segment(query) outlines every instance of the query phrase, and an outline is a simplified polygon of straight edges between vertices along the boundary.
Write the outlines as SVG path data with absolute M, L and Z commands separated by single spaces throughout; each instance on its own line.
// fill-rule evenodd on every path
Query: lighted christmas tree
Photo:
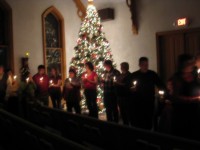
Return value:
M 98 13 L 94 5 L 92 0 L 88 0 L 88 5 L 85 19 L 83 20 L 79 33 L 79 37 L 77 41 L 77 44 L 74 49 L 75 49 L 75 56 L 72 58 L 71 62 L 71 66 L 73 66 L 77 69 L 77 73 L 79 77 L 83 74 L 84 70 L 84 66 L 86 62 L 90 62 L 89 61 L 93 63 L 95 67 L 95 71 L 100 79 L 103 75 L 104 69 L 103 64 L 105 60 L 113 60 L 108 40 L 105 37 L 105 33 L 102 31 L 103 29 Z M 97 104 L 98 104 L 100 112 L 104 111 L 103 104 L 103 92 L 99 84 L 98 89 Z M 86 104 L 84 98 L 83 99 L 81 103 L 82 108 L 86 108 Z

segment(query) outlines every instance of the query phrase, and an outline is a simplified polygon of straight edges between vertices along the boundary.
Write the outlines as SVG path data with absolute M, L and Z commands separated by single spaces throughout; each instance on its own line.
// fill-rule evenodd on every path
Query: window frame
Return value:
M 64 19 L 60 12 L 53 6 L 52 6 L 48 8 L 47 8 L 42 15 L 42 24 L 43 40 L 43 56 L 44 64 L 46 68 L 46 74 L 47 72 L 47 60 L 46 58 L 47 54 L 47 50 L 52 48 L 50 48 L 46 47 L 46 39 L 45 24 L 45 20 L 46 16 L 50 14 L 51 13 L 59 22 L 60 26 L 59 26 L 60 28 L 59 37 L 58 37 L 60 41 L 59 42 L 59 47 L 58 47 L 52 49 L 60 49 L 61 55 L 61 73 L 60 71 L 62 78 L 63 82 L 66 77 L 66 57 L 65 46 L 64 25 Z

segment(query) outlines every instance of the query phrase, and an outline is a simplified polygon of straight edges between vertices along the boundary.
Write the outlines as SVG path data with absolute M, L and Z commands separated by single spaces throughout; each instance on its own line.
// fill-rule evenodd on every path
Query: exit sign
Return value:
M 179 18 L 181 19 L 177 19 L 177 24 L 176 22 L 177 26 L 187 26 L 188 24 L 188 19 L 186 18 Z

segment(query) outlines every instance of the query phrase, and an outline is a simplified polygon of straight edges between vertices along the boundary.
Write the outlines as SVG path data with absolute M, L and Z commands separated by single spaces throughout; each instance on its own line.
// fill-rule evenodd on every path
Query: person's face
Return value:
M 39 74 L 41 75 L 45 74 L 45 69 L 39 69 Z
M 8 73 L 8 76 L 12 76 L 12 74 L 13 76 L 12 71 L 8 71 L 7 75 Z
M 193 81 L 194 80 L 193 69 L 193 65 L 192 65 L 185 67 L 182 72 L 182 77 L 184 81 L 189 82 Z
M 72 72 L 69 72 L 69 76 L 70 78 L 74 78 L 75 76 L 76 75 Z
M 126 73 L 127 72 L 123 65 L 121 65 L 121 71 L 122 73 Z
M 147 71 L 149 66 L 148 61 L 144 61 L 139 64 L 140 69 L 142 72 L 146 72 Z
M 51 69 L 51 75 L 55 76 L 56 74 L 56 70 L 55 69 Z
M 90 69 L 87 65 L 85 66 L 86 72 L 91 71 Z
M 112 68 L 108 65 L 104 65 L 104 67 L 106 71 L 110 71 L 111 69 Z
M 198 58 L 195 63 L 196 67 L 199 68 L 200 68 L 200 58 Z
M 4 68 L 2 67 L 0 67 L 0 74 L 3 74 L 4 72 Z

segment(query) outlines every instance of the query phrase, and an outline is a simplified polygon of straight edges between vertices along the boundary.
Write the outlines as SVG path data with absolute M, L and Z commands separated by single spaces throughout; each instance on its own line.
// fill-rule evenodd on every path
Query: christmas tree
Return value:
M 113 60 L 108 40 L 105 37 L 105 33 L 102 31 L 103 27 L 99 18 L 98 13 L 94 5 L 92 0 L 89 0 L 85 18 L 81 24 L 81 27 L 79 33 L 79 37 L 77 41 L 77 44 L 74 49 L 75 49 L 75 55 L 72 59 L 70 65 L 76 68 L 78 76 L 80 77 L 84 71 L 84 64 L 89 61 L 93 63 L 95 67 L 95 71 L 98 75 L 99 79 L 103 77 L 104 69 L 103 64 L 105 60 L 109 60 L 113 61 Z M 97 89 L 98 94 L 97 99 L 97 103 L 99 107 L 99 112 L 103 112 L 104 111 L 102 99 L 103 99 L 103 91 L 100 87 L 100 85 L 98 85 L 98 91 Z M 86 108 L 86 106 L 84 98 L 83 99 L 81 103 L 82 108 Z

